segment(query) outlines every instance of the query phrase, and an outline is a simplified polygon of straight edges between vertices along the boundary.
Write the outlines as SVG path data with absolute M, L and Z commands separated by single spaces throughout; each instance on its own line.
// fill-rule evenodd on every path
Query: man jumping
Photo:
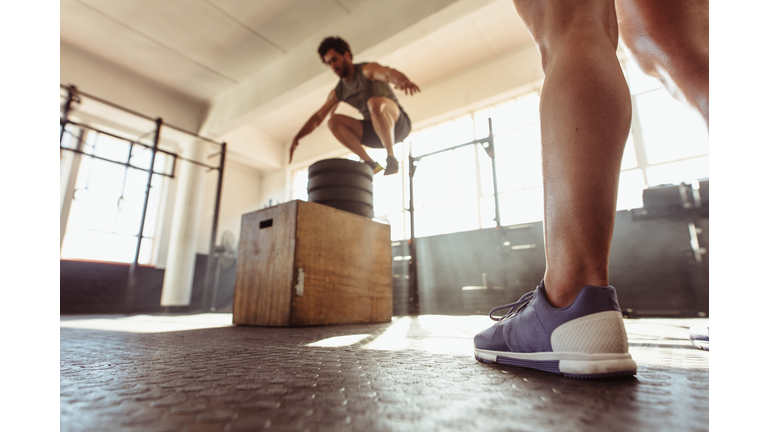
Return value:
M 290 150 L 289 164 L 300 139 L 316 129 L 330 113 L 329 128 L 337 139 L 346 147 L 357 155 L 377 173 L 385 169 L 368 155 L 362 145 L 374 148 L 385 148 L 388 154 L 384 176 L 398 173 L 398 162 L 393 153 L 393 145 L 404 140 L 411 131 L 411 123 L 410 119 L 398 102 L 390 84 L 410 95 L 420 92 L 419 88 L 399 71 L 374 63 L 352 63 L 353 56 L 347 42 L 337 37 L 328 37 L 322 41 L 318 51 L 322 61 L 331 68 L 340 78 L 338 85 L 330 93 L 326 102 L 305 124 L 293 140 Z M 363 121 L 347 116 L 334 113 L 340 101 L 346 102 L 358 110 L 364 117 Z

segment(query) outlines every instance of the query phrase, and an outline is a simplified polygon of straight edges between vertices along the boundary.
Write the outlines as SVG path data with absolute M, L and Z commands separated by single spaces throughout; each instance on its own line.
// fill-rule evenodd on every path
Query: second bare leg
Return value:
M 387 168 L 384 175 L 390 175 L 398 172 L 398 162 L 394 155 L 393 149 L 394 141 L 394 131 L 395 125 L 400 116 L 400 109 L 396 102 L 391 99 L 384 97 L 371 97 L 368 101 L 368 106 L 371 116 L 371 120 L 374 130 L 381 141 L 387 152 Z
M 695 108 L 709 126 L 709 6 L 707 0 L 616 0 L 618 21 L 622 43 L 646 74 L 658 78 L 675 98 Z
M 363 134 L 363 127 L 360 121 L 344 115 L 337 114 L 333 114 L 329 120 L 329 127 L 334 136 L 346 147 L 354 153 L 364 161 L 369 162 L 373 161 L 371 157 L 366 152 L 361 143 L 361 139 Z

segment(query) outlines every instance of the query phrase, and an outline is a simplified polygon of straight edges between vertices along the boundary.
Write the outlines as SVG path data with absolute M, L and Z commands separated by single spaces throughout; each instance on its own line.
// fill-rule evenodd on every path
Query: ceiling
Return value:
M 203 100 L 208 100 L 233 87 L 272 61 L 283 56 L 320 29 L 333 24 L 374 0 L 133 0 L 125 1 L 103 0 L 61 0 L 61 40 L 133 72 L 142 75 L 178 91 Z
M 203 132 L 217 137 L 243 127 L 253 128 L 276 143 L 286 143 L 324 100 L 337 78 L 321 64 L 315 52 L 317 41 L 330 34 L 339 34 L 349 40 L 358 61 L 376 61 L 402 71 L 422 88 L 447 76 L 529 43 L 530 37 L 510 0 L 388 0 L 129 0 L 61 0 L 61 42 L 172 90 L 211 106 L 209 117 L 224 112 L 240 119 Z M 393 22 L 388 29 L 382 26 L 381 19 Z M 398 22 L 399 8 L 408 15 Z

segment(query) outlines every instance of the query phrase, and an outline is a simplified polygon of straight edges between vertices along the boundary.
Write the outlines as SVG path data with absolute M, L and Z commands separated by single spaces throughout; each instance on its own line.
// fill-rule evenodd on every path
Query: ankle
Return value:
M 567 307 L 571 305 L 578 295 L 578 291 L 574 292 L 560 292 L 549 289 L 545 283 L 545 293 L 548 301 L 553 307 L 558 308 L 563 308 Z
M 564 308 L 570 306 L 575 300 L 582 288 L 587 285 L 602 286 L 608 286 L 608 282 L 602 278 L 584 278 L 570 279 L 563 281 L 558 280 L 554 277 L 547 278 L 546 274 L 544 279 L 545 293 L 548 301 L 553 307 L 560 308 Z

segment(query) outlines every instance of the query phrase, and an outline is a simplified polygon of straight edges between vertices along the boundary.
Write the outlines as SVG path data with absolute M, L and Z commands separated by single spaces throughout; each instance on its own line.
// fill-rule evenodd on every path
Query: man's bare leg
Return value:
M 384 146 L 387 152 L 387 170 L 384 175 L 393 174 L 397 172 L 397 166 L 391 168 L 389 163 L 396 163 L 393 150 L 394 140 L 394 127 L 400 115 L 400 109 L 396 102 L 386 97 L 370 97 L 367 103 L 371 118 L 372 123 L 374 130 Z
M 581 288 L 586 285 L 607 286 L 609 253 L 613 229 L 621 160 L 631 121 L 631 107 L 629 91 L 616 55 L 618 40 L 618 26 L 613 0 L 515 0 L 516 9 L 528 27 L 541 52 L 545 78 L 540 101 L 543 171 L 544 181 L 546 272 L 544 278 L 547 298 L 554 307 L 565 307 L 572 303 Z
M 675 98 L 692 106 L 700 112 L 708 127 L 709 123 L 709 11 L 708 0 L 616 0 L 616 5 L 620 35 L 623 44 L 646 74 L 658 78 Z
M 358 156 L 364 161 L 369 162 L 373 162 L 372 158 L 367 153 L 361 143 L 363 131 L 363 125 L 359 120 L 340 114 L 333 114 L 329 120 L 329 127 L 334 136 L 346 147 Z

